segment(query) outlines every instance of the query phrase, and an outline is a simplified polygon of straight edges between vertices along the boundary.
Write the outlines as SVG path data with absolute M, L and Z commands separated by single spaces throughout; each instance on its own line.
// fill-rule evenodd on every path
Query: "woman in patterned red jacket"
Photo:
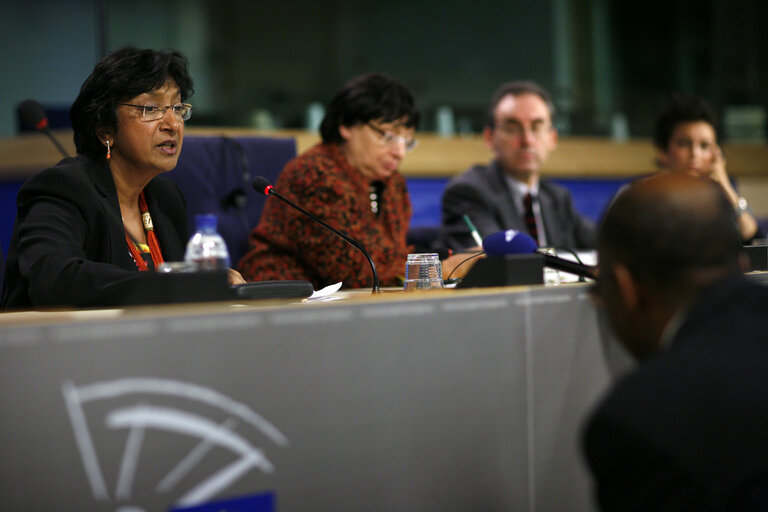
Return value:
M 382 287 L 398 285 L 409 249 L 405 240 L 412 212 L 405 179 L 398 171 L 401 161 L 416 144 L 413 133 L 420 117 L 412 95 L 400 82 L 381 74 L 368 74 L 354 78 L 337 93 L 329 105 L 321 127 L 322 142 L 289 162 L 279 176 L 275 188 L 283 195 L 360 242 L 367 249 L 375 263 Z M 239 267 L 246 280 L 309 280 L 316 289 L 340 281 L 348 288 L 369 287 L 373 284 L 370 266 L 360 251 L 300 213 L 274 198 L 269 198 L 259 223 L 250 236 L 250 251 L 240 260 Z

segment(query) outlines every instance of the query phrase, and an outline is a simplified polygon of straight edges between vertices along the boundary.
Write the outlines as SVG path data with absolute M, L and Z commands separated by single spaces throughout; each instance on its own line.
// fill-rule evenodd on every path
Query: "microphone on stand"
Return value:
M 549 254 L 538 251 L 538 246 L 531 236 L 523 232 L 510 229 L 491 234 L 483 240 L 483 248 L 488 256 L 501 256 L 509 254 L 542 254 L 544 261 L 544 265 L 554 269 L 597 280 L 594 267 L 578 263 Z
M 353 239 L 344 233 L 334 228 L 313 214 L 278 193 L 271 184 L 269 180 L 261 176 L 256 176 L 251 183 L 252 187 L 258 192 L 268 196 L 274 196 L 295 209 L 299 211 L 332 232 L 363 253 L 370 265 L 373 277 L 373 284 L 372 291 L 374 294 L 380 292 L 379 281 L 375 265 L 370 255 L 360 242 Z
M 53 143 L 64 157 L 71 157 L 53 135 L 49 129 L 47 114 L 41 105 L 36 100 L 28 99 L 19 104 L 17 111 L 22 123 L 26 126 L 42 133 L 49 137 Z

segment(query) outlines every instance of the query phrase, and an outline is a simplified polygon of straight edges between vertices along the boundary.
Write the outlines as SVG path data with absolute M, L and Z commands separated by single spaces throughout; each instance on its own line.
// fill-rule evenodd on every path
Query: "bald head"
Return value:
M 711 181 L 678 174 L 661 173 L 644 180 L 636 182 L 617 198 L 610 208 L 601 226 L 598 237 L 599 267 L 599 294 L 616 333 L 635 357 L 642 358 L 659 350 L 662 333 L 674 315 L 685 309 L 703 288 L 721 278 L 741 271 L 740 263 L 741 245 L 733 210 L 718 185 Z
M 619 262 L 624 265 L 638 282 L 664 289 L 684 291 L 679 287 L 704 285 L 703 280 L 715 279 L 725 273 L 740 272 L 739 262 L 741 245 L 733 210 L 720 188 L 714 182 L 685 175 L 662 172 L 632 184 L 611 206 L 602 224 L 598 239 L 601 267 Z

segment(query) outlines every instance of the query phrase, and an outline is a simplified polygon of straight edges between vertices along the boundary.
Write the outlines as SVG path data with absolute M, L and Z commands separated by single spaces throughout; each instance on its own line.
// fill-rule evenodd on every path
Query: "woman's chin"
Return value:
M 382 180 L 388 178 L 397 172 L 397 168 L 393 168 L 382 168 L 378 170 L 377 175 L 378 175 L 376 179 Z
M 380 168 L 376 169 L 370 169 L 366 172 L 367 171 L 361 171 L 362 174 L 372 181 L 379 181 L 384 180 L 388 178 L 394 174 L 397 170 L 391 170 Z

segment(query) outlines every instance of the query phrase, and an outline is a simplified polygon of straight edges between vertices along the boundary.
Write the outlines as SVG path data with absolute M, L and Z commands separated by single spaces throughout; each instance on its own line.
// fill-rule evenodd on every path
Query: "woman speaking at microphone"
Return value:
M 406 154 L 415 147 L 414 131 L 419 119 L 419 113 L 409 90 L 399 82 L 383 74 L 369 74 L 354 78 L 337 93 L 330 103 L 320 128 L 322 142 L 288 163 L 277 179 L 275 187 L 278 192 L 361 243 L 371 255 L 383 286 L 396 285 L 403 272 L 409 248 L 406 244 L 411 208 L 404 177 L 397 171 Z M 316 288 L 341 281 L 346 288 L 370 287 L 373 281 L 370 266 L 362 253 L 303 214 L 271 197 L 267 202 L 259 223 L 249 239 L 250 251 L 240 260 L 239 269 L 247 280 L 310 280 Z
M 66 159 L 34 176 L 23 185 L 17 196 L 17 217 L 9 251 L 1 304 L 2 309 L 56 306 L 104 306 L 121 304 L 124 295 L 138 284 L 141 271 L 152 270 L 163 261 L 182 260 L 188 235 L 184 198 L 178 188 L 161 174 L 175 168 L 182 146 L 185 121 L 190 118 L 192 107 L 185 102 L 193 91 L 187 60 L 181 53 L 172 50 L 158 51 L 127 47 L 115 51 L 100 61 L 84 83 L 70 113 L 78 157 Z M 238 283 L 242 279 L 233 273 L 229 281 Z

